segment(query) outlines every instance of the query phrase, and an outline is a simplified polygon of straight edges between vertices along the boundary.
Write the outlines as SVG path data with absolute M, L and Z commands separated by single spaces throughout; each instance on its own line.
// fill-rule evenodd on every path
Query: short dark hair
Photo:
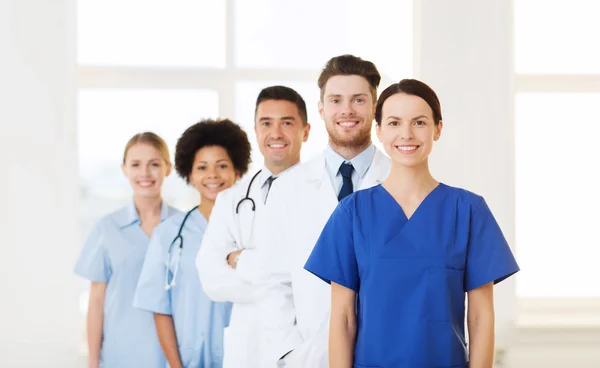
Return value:
M 255 116 L 260 103 L 267 100 L 279 100 L 288 101 L 294 103 L 297 107 L 299 115 L 304 125 L 308 124 L 307 123 L 307 111 L 305 102 L 301 95 L 293 89 L 285 86 L 278 85 L 276 86 L 272 86 L 262 89 L 257 98 L 255 108 Z
M 331 77 L 342 75 L 357 75 L 363 77 L 368 81 L 373 99 L 373 101 L 377 101 L 377 89 L 381 80 L 381 76 L 375 65 L 371 62 L 352 55 L 346 54 L 347 55 L 336 56 L 329 60 L 323 69 L 318 79 L 318 86 L 320 89 L 320 99 L 323 101 L 326 83 Z
M 375 119 L 377 124 L 380 125 L 382 120 L 382 109 L 385 101 L 390 97 L 396 94 L 403 93 L 409 95 L 413 95 L 422 98 L 431 108 L 435 125 L 437 126 L 442 119 L 441 106 L 439 99 L 433 89 L 423 82 L 415 79 L 402 79 L 399 83 L 395 83 L 386 88 L 381 94 L 377 103 L 375 113 Z
M 242 176 L 247 172 L 251 159 L 251 146 L 246 133 L 240 126 L 228 119 L 218 120 L 205 119 L 187 128 L 177 142 L 175 153 L 175 168 L 179 176 L 183 178 L 188 183 L 196 153 L 201 149 L 208 146 L 219 146 L 224 148 L 227 152 L 233 164 L 235 170 Z

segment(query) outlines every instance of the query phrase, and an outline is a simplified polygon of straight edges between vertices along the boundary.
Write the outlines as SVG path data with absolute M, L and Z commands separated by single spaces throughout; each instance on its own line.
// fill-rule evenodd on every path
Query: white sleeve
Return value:
M 234 214 L 232 210 L 231 202 L 233 197 L 232 191 L 226 191 L 218 195 L 196 259 L 196 266 L 204 292 L 214 301 L 247 302 L 253 302 L 256 298 L 256 289 L 250 281 L 243 278 L 243 274 L 239 273 L 227 264 L 227 255 L 242 248 L 236 242 L 234 235 Z

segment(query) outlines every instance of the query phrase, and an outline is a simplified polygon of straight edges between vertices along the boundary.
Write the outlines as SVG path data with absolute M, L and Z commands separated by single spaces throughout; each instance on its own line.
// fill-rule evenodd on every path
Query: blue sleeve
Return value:
M 108 236 L 106 226 L 101 219 L 94 227 L 88 236 L 81 251 L 74 270 L 76 274 L 85 278 L 93 282 L 98 282 L 107 283 L 112 274 L 109 256 L 105 245 Z
M 358 267 L 352 234 L 353 230 L 353 225 L 352 218 L 347 209 L 342 205 L 348 202 L 344 201 L 338 206 L 329 219 L 324 228 L 305 266 L 305 269 L 328 283 L 334 282 L 352 290 L 358 293 L 359 283 L 359 278 Z
M 491 282 L 498 283 L 509 277 L 519 271 L 519 267 L 503 234 L 497 222 L 491 212 L 485 200 L 481 198 L 480 204 L 471 217 L 469 238 L 467 252 L 465 279 L 465 291 L 469 291 Z
M 171 315 L 171 290 L 165 290 L 165 278 L 167 253 L 168 248 L 161 243 L 162 224 L 154 230 L 147 250 L 143 266 L 138 282 L 133 303 L 134 307 L 155 313 Z

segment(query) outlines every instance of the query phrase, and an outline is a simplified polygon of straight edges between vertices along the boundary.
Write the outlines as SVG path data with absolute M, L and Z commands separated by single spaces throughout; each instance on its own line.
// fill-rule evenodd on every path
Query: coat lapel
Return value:
M 380 150 L 376 148 L 375 155 L 371 164 L 359 189 L 367 189 L 380 184 L 384 182 L 388 178 L 391 167 L 391 163 L 389 158 L 383 154 Z

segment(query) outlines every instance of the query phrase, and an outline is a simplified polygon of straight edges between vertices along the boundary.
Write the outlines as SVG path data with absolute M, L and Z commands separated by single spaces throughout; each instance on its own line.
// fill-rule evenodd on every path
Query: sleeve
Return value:
M 228 198 L 223 196 L 232 193 L 223 192 L 218 195 L 212 212 L 210 220 L 204 235 L 200 249 L 196 257 L 196 265 L 198 273 L 204 292 L 214 301 L 247 302 L 255 301 L 255 291 L 251 282 L 245 279 L 232 268 L 228 264 L 226 259 L 229 254 L 240 249 L 234 238 L 234 214 L 228 206 Z
M 359 285 L 359 279 L 358 266 L 352 233 L 353 225 L 351 216 L 344 205 L 349 201 L 344 201 L 338 205 L 326 224 L 312 252 L 305 265 L 305 269 L 328 283 L 334 282 L 352 290 L 358 293 Z
M 491 282 L 498 283 L 514 274 L 520 270 L 518 265 L 504 236 L 497 222 L 491 212 L 485 200 L 482 197 L 478 207 L 474 212 L 470 220 L 470 228 L 467 250 L 465 278 L 465 291 L 469 291 Z
M 111 277 L 112 273 L 109 256 L 105 245 L 107 234 L 104 222 L 100 220 L 94 227 L 88 236 L 85 242 L 75 266 L 74 272 L 78 275 L 83 277 L 93 282 L 98 282 L 107 283 Z
M 134 296 L 133 307 L 149 311 L 155 313 L 171 315 L 171 290 L 165 290 L 165 273 L 167 269 L 166 262 L 168 248 L 161 244 L 161 236 L 163 227 L 164 223 L 158 226 L 154 231 L 147 250 L 143 266 Z

